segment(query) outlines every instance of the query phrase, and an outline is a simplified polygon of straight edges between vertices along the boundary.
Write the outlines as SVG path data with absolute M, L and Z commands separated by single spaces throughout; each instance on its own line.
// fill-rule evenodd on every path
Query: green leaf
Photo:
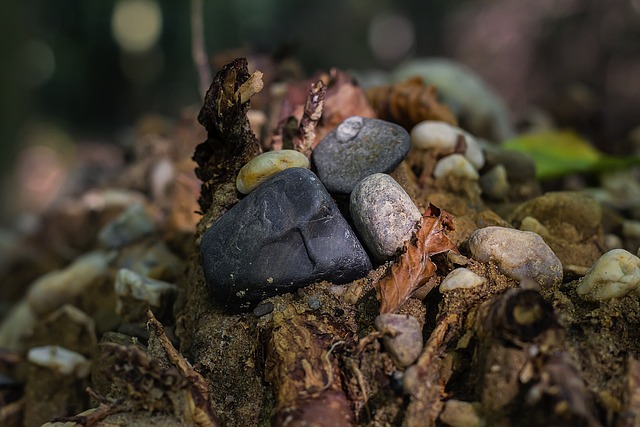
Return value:
M 635 156 L 619 157 L 606 155 L 597 150 L 587 141 L 570 131 L 545 131 L 518 136 L 503 143 L 503 148 L 525 153 L 533 157 L 536 167 L 536 174 L 539 179 L 555 178 L 578 172 L 598 172 L 607 170 L 624 168 L 634 165 L 640 164 L 640 157 Z

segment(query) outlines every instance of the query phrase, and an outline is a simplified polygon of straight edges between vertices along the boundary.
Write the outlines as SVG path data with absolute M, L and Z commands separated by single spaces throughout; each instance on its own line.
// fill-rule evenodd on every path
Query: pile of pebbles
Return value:
M 287 150 L 265 153 L 253 159 L 240 171 L 237 181 L 238 191 L 250 193 L 212 225 L 203 236 L 201 243 L 201 258 L 206 280 L 216 300 L 229 308 L 247 308 L 267 297 L 288 292 L 320 280 L 343 284 L 365 276 L 373 269 L 372 260 L 379 264 L 391 259 L 410 237 L 421 214 L 409 196 L 389 174 L 406 158 L 411 146 L 410 135 L 404 128 L 386 121 L 355 116 L 345 120 L 322 139 L 313 152 L 310 163 L 305 163 L 298 152 Z M 347 207 L 341 210 L 332 197 L 342 200 L 348 199 Z M 349 216 L 355 229 L 346 221 Z
M 345 284 L 365 276 L 376 266 L 391 260 L 401 252 L 421 219 L 421 213 L 405 190 L 389 174 L 397 168 L 411 150 L 427 152 L 437 161 L 429 172 L 436 184 L 453 178 L 476 186 L 489 199 L 502 199 L 510 192 L 510 183 L 522 182 L 523 172 L 529 179 L 534 170 L 524 161 L 510 162 L 514 158 L 485 149 L 469 132 L 442 122 L 426 121 L 415 126 L 410 135 L 403 127 L 382 120 L 353 116 L 345 120 L 321 140 L 312 153 L 310 163 L 304 155 L 292 150 L 268 152 L 256 157 L 242 168 L 236 180 L 238 191 L 247 195 L 204 233 L 200 246 L 201 260 L 207 284 L 216 302 L 232 310 L 243 310 L 252 307 L 265 298 L 293 291 L 301 287 L 324 280 L 337 284 Z M 481 262 L 494 262 L 504 274 L 517 280 L 532 278 L 542 286 L 553 286 L 562 282 L 563 266 L 559 258 L 537 233 L 495 226 L 478 229 L 469 238 L 469 247 L 472 257 Z M 484 282 L 466 274 L 443 282 L 442 291 Z M 502 163 L 521 165 L 521 170 L 511 171 Z

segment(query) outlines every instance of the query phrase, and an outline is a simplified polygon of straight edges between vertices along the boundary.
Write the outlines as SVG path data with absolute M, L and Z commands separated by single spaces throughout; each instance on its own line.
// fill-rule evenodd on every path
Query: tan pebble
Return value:
M 640 287 L 640 259 L 636 256 L 623 249 L 613 249 L 600 257 L 586 275 L 581 281 L 577 289 L 577 294 L 586 300 L 594 301 L 599 300 L 607 300 L 622 297 L 636 290 Z
M 236 181 L 236 186 L 239 192 L 244 194 L 248 194 L 260 184 L 272 176 L 286 169 L 296 167 L 305 168 L 309 168 L 310 164 L 308 158 L 298 151 L 292 150 L 281 150 L 279 151 L 272 151 L 264 153 L 256 157 L 243 166 L 238 174 Z
M 480 276 L 466 268 L 457 268 L 450 272 L 442 282 L 439 288 L 440 292 L 446 292 L 455 289 L 465 288 L 466 289 L 482 285 L 486 282 L 485 278 Z

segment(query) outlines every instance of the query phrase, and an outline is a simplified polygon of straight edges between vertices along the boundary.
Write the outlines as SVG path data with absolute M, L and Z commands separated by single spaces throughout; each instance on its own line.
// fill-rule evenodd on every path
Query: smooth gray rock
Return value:
M 411 236 L 416 224 L 421 218 L 420 212 L 404 189 L 389 175 L 378 173 L 369 176 L 358 183 L 353 190 L 350 197 L 350 213 L 357 232 L 363 242 L 377 261 L 383 262 L 391 258 Z
M 300 168 L 289 168 L 277 174 L 262 184 L 225 214 L 204 233 L 201 243 L 201 260 L 208 287 L 215 300 L 230 309 L 244 309 L 267 297 L 288 292 L 320 280 L 327 280 L 337 284 L 343 284 L 364 276 L 371 270 L 372 266 L 367 254 L 326 190 L 313 172 Z
M 423 340 L 421 326 L 417 319 L 410 316 L 398 314 L 382 314 L 377 317 L 374 323 L 377 330 L 384 334 L 388 334 L 383 337 L 383 343 L 386 350 L 396 365 L 402 369 L 414 363 L 421 353 L 423 345 Z
M 542 286 L 550 286 L 559 285 L 562 280 L 562 264 L 556 255 L 538 234 L 531 232 L 495 226 L 490 226 L 475 231 L 469 238 L 469 248 L 474 259 L 481 262 L 493 261 L 505 275 L 520 281 L 526 278 L 532 278 Z
M 410 137 L 407 131 L 399 125 L 376 119 L 354 116 L 346 119 L 320 141 L 313 151 L 311 158 L 318 176 L 330 193 L 349 194 L 358 182 L 366 177 L 375 173 L 390 173 L 406 157 L 410 148 Z

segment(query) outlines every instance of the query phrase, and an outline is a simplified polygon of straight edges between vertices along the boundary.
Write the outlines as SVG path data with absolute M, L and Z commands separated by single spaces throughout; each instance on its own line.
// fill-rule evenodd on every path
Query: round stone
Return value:
M 405 129 L 395 124 L 380 120 L 353 116 L 345 120 L 321 140 L 315 148 L 311 157 L 313 163 L 319 177 L 329 192 L 341 194 L 349 194 L 358 182 L 366 177 L 375 173 L 390 173 L 406 156 L 410 148 L 410 137 Z
M 539 235 L 532 232 L 494 226 L 490 226 L 475 231 L 469 238 L 469 248 L 474 259 L 481 262 L 493 261 L 504 274 L 520 281 L 530 277 L 542 286 L 551 286 L 560 284 L 562 279 L 562 265 L 559 259 Z
M 203 235 L 200 251 L 204 274 L 210 291 L 216 301 L 230 309 L 241 309 L 248 308 L 266 297 L 289 292 L 320 280 L 326 280 L 338 284 L 350 282 L 367 274 L 373 268 L 367 254 L 326 190 L 313 172 L 302 168 L 289 168 L 277 174 L 258 187 L 215 222 Z
M 285 169 L 294 167 L 309 168 L 310 164 L 308 158 L 300 152 L 293 150 L 281 150 L 279 151 L 271 151 L 258 155 L 242 167 L 238 174 L 236 181 L 236 187 L 240 193 L 247 194 L 254 190 L 258 185 L 277 173 Z
M 369 176 L 358 183 L 353 190 L 350 197 L 350 213 L 357 232 L 363 242 L 374 258 L 379 262 L 383 262 L 389 259 L 410 239 L 417 222 L 422 218 L 418 209 L 404 189 L 389 175 L 378 173 Z
M 423 345 L 423 340 L 421 326 L 417 319 L 410 316 L 398 314 L 382 314 L 377 317 L 374 323 L 377 330 L 386 335 L 382 338 L 384 346 L 391 358 L 398 367 L 404 368 L 414 363 L 421 353 Z

